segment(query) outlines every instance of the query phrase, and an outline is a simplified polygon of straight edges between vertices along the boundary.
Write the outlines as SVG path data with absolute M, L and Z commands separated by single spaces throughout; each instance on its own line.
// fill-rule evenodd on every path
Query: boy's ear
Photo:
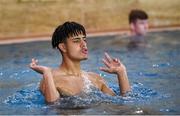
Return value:
M 66 47 L 64 43 L 59 43 L 58 48 L 59 46 L 59 48 L 62 52 L 66 52 Z
M 133 30 L 135 29 L 135 25 L 132 23 L 130 23 L 130 29 Z

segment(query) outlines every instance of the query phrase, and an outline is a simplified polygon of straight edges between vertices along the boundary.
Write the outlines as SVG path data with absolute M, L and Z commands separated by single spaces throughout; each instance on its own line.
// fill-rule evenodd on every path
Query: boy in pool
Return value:
M 132 35 L 130 39 L 130 41 L 128 45 L 129 48 L 146 47 L 147 43 L 146 44 L 146 40 L 144 36 L 146 35 L 148 28 L 148 16 L 146 12 L 142 10 L 134 9 L 136 10 L 131 10 L 131 12 L 129 14 L 129 20 L 131 35 Z
M 54 69 L 40 65 L 38 65 L 38 61 L 36 59 L 32 59 L 32 61 L 30 64 L 30 68 L 31 68 L 35 71 L 42 74 L 43 78 L 40 84 L 40 89 L 45 98 L 46 102 L 54 102 L 59 99 L 63 96 L 71 96 L 79 94 L 83 91 L 85 85 L 84 80 L 85 76 L 91 84 L 95 87 L 103 92 L 103 93 L 108 94 L 113 96 L 115 94 L 106 84 L 104 79 L 97 74 L 90 72 L 86 72 L 82 70 L 81 69 L 80 63 L 82 60 L 86 60 L 88 57 L 88 51 L 86 39 L 86 33 L 85 28 L 81 25 L 75 22 L 65 22 L 65 23 L 57 27 L 53 34 L 52 39 L 52 44 L 53 48 L 57 48 L 60 52 L 62 56 L 62 62 L 58 68 Z M 106 66 L 107 67 L 102 67 L 99 69 L 108 73 L 115 74 L 117 75 L 120 90 L 121 96 L 125 95 L 126 92 L 130 91 L 130 87 L 126 70 L 125 66 L 120 61 L 118 58 L 113 58 L 106 53 L 105 52 L 105 56 L 102 60 Z

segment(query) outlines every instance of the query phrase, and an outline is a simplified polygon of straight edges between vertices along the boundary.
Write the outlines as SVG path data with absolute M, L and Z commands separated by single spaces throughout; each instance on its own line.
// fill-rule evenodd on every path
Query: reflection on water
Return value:
M 59 58 L 58 51 L 52 50 L 50 46 L 50 42 L 33 42 L 21 44 L 1 45 L 0 48 L 0 65 L 1 63 L 0 72 L 0 114 L 50 114 L 122 114 L 180 114 L 179 85 L 179 80 L 178 76 L 180 67 L 179 63 L 180 59 L 179 51 L 180 43 L 178 39 L 180 36 L 180 31 L 174 31 L 172 32 L 151 33 L 148 37 L 148 43 L 153 47 L 129 51 L 126 46 L 127 42 L 127 37 L 117 36 L 105 36 L 88 39 L 88 45 L 90 52 L 89 60 L 82 62 L 82 68 L 87 71 L 92 71 L 100 74 L 106 80 L 108 84 L 115 92 L 118 96 L 108 96 L 99 91 L 94 88 L 90 88 L 94 90 L 87 93 L 83 93 L 77 96 L 63 98 L 54 104 L 45 104 L 44 98 L 40 92 L 38 87 L 41 76 L 28 68 L 28 64 L 33 56 L 39 59 L 40 64 L 44 64 L 47 66 L 56 67 L 59 63 Z M 119 96 L 119 89 L 116 77 L 112 75 L 99 71 L 98 68 L 104 64 L 101 61 L 104 50 L 115 57 L 119 57 L 127 67 L 128 74 L 131 85 L 132 91 L 127 93 L 127 97 L 123 97 Z

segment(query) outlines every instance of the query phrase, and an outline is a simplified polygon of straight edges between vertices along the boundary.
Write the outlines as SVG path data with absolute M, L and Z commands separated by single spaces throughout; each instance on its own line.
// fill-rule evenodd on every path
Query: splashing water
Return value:
M 88 75 L 84 72 L 82 74 L 84 84 L 83 82 L 84 86 L 83 87 L 83 92 L 88 93 L 92 92 L 92 88 L 93 86 L 92 82 L 88 79 Z

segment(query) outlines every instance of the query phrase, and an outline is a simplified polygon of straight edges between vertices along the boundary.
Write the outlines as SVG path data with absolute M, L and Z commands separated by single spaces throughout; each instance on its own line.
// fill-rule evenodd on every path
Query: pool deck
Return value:
M 0 45 L 5 44 L 22 43 L 26 42 L 39 41 L 44 41 L 51 40 L 51 34 L 43 34 L 41 35 L 31 35 L 15 37 L 10 37 L 0 38 Z M 87 35 L 88 37 L 101 36 L 119 35 L 128 35 L 126 36 L 130 35 L 130 33 L 129 29 L 116 29 L 112 30 L 108 30 L 96 31 L 89 30 L 87 31 Z M 180 30 L 180 25 L 177 25 L 173 26 L 167 26 L 151 27 L 149 28 L 149 32 L 167 31 Z

